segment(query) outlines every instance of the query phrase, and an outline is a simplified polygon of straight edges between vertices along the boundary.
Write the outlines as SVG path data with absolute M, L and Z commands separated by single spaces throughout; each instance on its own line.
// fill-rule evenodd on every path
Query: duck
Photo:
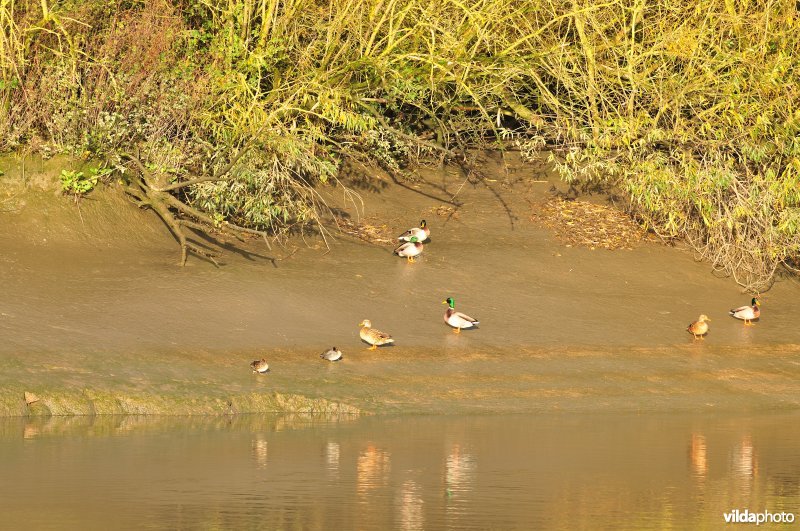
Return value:
M 694 336 L 694 339 L 703 339 L 708 332 L 709 328 L 707 322 L 711 320 L 704 314 L 701 314 L 698 319 L 698 320 L 688 325 L 687 330 L 690 333 Z
M 258 373 L 262 374 L 270 371 L 269 366 L 266 359 L 262 359 L 260 360 L 253 361 L 250 365 L 254 373 Z
M 330 349 L 320 354 L 320 358 L 333 362 L 342 360 L 343 356 L 342 351 L 338 350 L 336 346 L 335 346 Z
M 454 328 L 454 333 L 460 333 L 461 328 L 471 328 L 480 323 L 479 321 L 465 314 L 455 310 L 455 303 L 453 297 L 449 297 L 442 302 L 444 304 L 448 304 L 448 308 L 444 315 L 444 321 L 450 326 Z
M 738 308 L 732 309 L 729 312 L 733 317 L 744 321 L 744 325 L 753 325 L 752 320 L 760 318 L 760 301 L 755 297 L 751 299 L 751 306 L 746 305 Z
M 422 242 L 426 241 L 430 236 L 430 230 L 427 226 L 426 220 L 422 219 L 420 222 L 419 227 L 413 227 L 402 234 L 396 238 L 400 241 L 410 242 L 413 237 L 417 238 L 417 241 Z
M 394 339 L 390 335 L 372 327 L 371 320 L 365 319 L 358 325 L 362 327 L 360 330 L 360 338 L 371 346 L 368 350 L 375 350 L 379 346 L 394 343 Z
M 409 263 L 415 262 L 414 257 L 420 255 L 423 250 L 423 245 L 416 236 L 412 236 L 407 243 L 404 243 L 396 248 L 392 253 L 407 258 Z

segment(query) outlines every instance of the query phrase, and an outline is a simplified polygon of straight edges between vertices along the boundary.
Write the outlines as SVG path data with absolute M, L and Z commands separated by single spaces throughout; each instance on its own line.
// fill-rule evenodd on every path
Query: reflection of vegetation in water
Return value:
M 288 415 L 280 414 L 263 414 L 202 416 L 156 415 L 86 415 L 35 417 L 9 417 L 0 419 L 0 439 L 14 440 L 19 438 L 21 432 L 24 439 L 71 436 L 98 437 L 111 437 L 126 434 L 144 434 L 173 433 L 177 430 L 189 430 L 193 432 L 244 431 L 256 433 L 271 433 L 296 430 L 311 429 L 329 425 L 343 425 L 354 421 L 359 417 L 351 415 L 329 414 L 293 413 Z
M 296 1 L 250 0 L 220 4 L 205 2 L 73 2 L 53 4 L 28 0 L 0 10 L 0 146 L 69 149 L 115 162 L 128 193 L 163 217 L 187 251 L 210 254 L 184 239 L 189 229 L 240 234 L 255 231 L 284 232 L 319 219 L 326 206 L 313 187 L 335 179 L 343 156 L 376 163 L 398 173 L 410 157 L 455 155 L 455 150 L 499 138 L 517 143 L 528 156 L 545 147 L 558 150 L 557 164 L 566 180 L 596 180 L 617 185 L 630 199 L 631 208 L 649 228 L 668 238 L 684 235 L 717 266 L 753 289 L 766 286 L 777 265 L 797 257 L 800 246 L 800 150 L 796 59 L 800 46 L 795 2 L 737 4 L 730 2 L 609 4 L 505 0 L 466 5 L 458 2 Z

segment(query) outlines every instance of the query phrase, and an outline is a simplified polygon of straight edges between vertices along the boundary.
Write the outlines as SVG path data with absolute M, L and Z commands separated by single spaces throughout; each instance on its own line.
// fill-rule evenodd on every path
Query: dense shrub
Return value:
M 276 231 L 317 219 L 320 203 L 313 189 L 318 181 L 335 180 L 342 157 L 358 157 L 398 172 L 410 157 L 436 155 L 490 142 L 516 144 L 529 156 L 548 149 L 565 180 L 603 182 L 627 195 L 632 215 L 665 238 L 686 238 L 715 265 L 754 291 L 768 286 L 779 264 L 793 265 L 800 248 L 800 105 L 800 23 L 795 1 L 747 2 L 731 0 L 609 2 L 498 0 L 472 2 L 405 0 L 254 0 L 211 2 L 206 0 L 106 1 L 74 0 L 48 5 L 45 0 L 0 1 L 0 146 L 8 150 L 22 146 L 88 152 L 122 164 L 124 152 L 136 153 L 160 183 L 182 183 L 206 174 L 223 176 L 174 190 L 175 196 L 219 220 L 230 220 L 247 227 Z M 214 173 L 234 162 L 230 172 Z

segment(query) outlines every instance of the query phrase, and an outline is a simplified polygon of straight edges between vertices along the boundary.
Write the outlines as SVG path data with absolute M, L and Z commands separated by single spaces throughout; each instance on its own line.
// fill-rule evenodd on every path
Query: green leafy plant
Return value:
M 99 181 L 104 177 L 110 174 L 112 170 L 108 168 L 104 168 L 90 167 L 87 176 L 83 171 L 67 170 L 62 170 L 60 176 L 61 187 L 64 193 L 73 195 L 77 197 L 82 196 L 93 190 Z
M 78 196 L 84 195 L 90 191 L 95 187 L 97 180 L 86 176 L 83 172 L 71 170 L 62 170 L 60 178 L 63 193 L 72 194 Z

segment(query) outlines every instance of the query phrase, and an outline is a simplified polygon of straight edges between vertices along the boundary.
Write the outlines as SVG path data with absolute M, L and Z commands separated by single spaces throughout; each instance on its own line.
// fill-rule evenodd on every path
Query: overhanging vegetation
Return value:
M 733 0 L 603 2 L 499 0 L 473 2 L 398 0 L 107 1 L 0 0 L 0 147 L 7 149 L 67 150 L 104 159 L 119 170 L 127 191 L 143 206 L 150 206 L 166 221 L 187 252 L 202 252 L 186 239 L 186 230 L 279 233 L 317 221 L 325 207 L 314 186 L 335 179 L 342 159 L 350 157 L 396 171 L 419 157 L 453 157 L 472 146 L 516 144 L 529 157 L 548 148 L 565 180 L 599 181 L 621 190 L 630 200 L 630 212 L 650 229 L 667 238 L 686 238 L 706 258 L 752 291 L 767 288 L 781 264 L 794 268 L 800 249 L 800 18 L 794 1 L 744 2 Z

